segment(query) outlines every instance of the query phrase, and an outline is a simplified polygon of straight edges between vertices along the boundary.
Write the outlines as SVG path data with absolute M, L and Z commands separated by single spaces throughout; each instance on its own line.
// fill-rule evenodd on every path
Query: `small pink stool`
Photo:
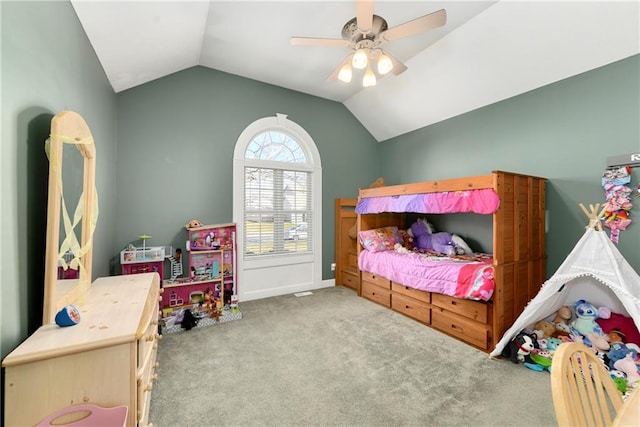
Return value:
M 119 406 L 111 408 L 105 408 L 90 404 L 79 404 L 63 408 L 49 415 L 37 424 L 36 427 L 64 426 L 75 427 L 124 427 L 126 424 L 128 409 L 126 406 Z M 72 422 L 63 424 L 57 423 L 51 423 L 62 416 L 72 414 L 78 412 L 88 412 L 87 416 L 79 420 Z

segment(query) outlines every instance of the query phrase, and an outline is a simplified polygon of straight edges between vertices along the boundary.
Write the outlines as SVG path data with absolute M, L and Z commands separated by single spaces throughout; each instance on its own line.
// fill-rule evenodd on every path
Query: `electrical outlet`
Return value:
M 335 263 L 331 263 L 331 267 L 330 265 L 331 271 L 335 271 L 336 267 L 336 264 Z

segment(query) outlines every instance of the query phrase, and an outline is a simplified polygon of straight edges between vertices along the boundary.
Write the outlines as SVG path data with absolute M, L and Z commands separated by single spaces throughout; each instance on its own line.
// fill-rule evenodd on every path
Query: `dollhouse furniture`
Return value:
M 357 232 L 395 226 L 400 230 L 408 228 L 409 215 L 465 213 L 465 215 L 482 215 L 482 220 L 489 219 L 491 229 L 486 232 L 492 239 L 492 254 L 484 268 L 492 267 L 493 294 L 480 298 L 457 297 L 429 287 L 432 282 L 411 283 L 416 276 L 421 277 L 425 271 L 416 268 L 409 269 L 402 263 L 412 258 L 411 253 L 404 256 L 393 249 L 374 253 L 358 245 L 358 263 L 360 271 L 360 296 L 399 312 L 484 351 L 492 349 L 540 288 L 546 273 L 545 230 L 545 179 L 516 173 L 495 171 L 487 175 L 364 189 L 360 189 L 357 209 Z M 489 196 L 493 202 L 490 213 L 458 209 L 479 195 Z M 432 199 L 442 202 L 443 197 L 448 199 L 447 203 L 428 203 Z
M 43 325 L 4 358 L 2 365 L 5 369 L 5 426 L 32 426 L 71 405 L 90 404 L 105 408 L 127 407 L 126 426 L 147 426 L 151 394 L 155 374 L 158 339 L 158 304 L 161 292 L 158 273 L 150 273 L 98 278 L 92 282 L 91 271 L 91 242 L 96 220 L 94 206 L 96 200 L 94 184 L 96 152 L 90 130 L 83 118 L 75 112 L 63 111 L 53 117 L 51 124 L 47 243 L 45 259 L 45 294 Z M 78 197 L 83 209 L 80 239 L 75 239 L 73 228 L 64 227 L 64 236 L 60 235 L 61 216 L 68 215 L 62 207 L 62 186 L 73 187 L 65 180 L 63 185 L 63 151 L 81 155 L 84 166 L 79 166 L 84 197 Z M 58 280 L 58 262 L 69 250 L 80 257 L 69 261 L 79 272 L 79 278 L 74 280 Z M 80 312 L 80 321 L 75 326 L 61 327 L 54 322 L 55 314 L 67 305 L 74 305 Z M 67 170 L 74 165 L 65 158 L 64 165 Z
M 152 246 L 148 247 L 137 247 L 124 249 L 120 254 L 121 274 L 125 275 L 130 274 L 137 274 L 151 272 L 157 272 L 160 276 L 161 284 L 164 278 L 164 260 L 166 255 L 164 246 Z
M 355 207 L 357 203 L 357 199 L 353 198 L 338 198 L 335 202 L 335 225 L 336 229 L 335 244 L 335 261 L 336 265 L 335 274 L 335 285 L 342 285 L 353 289 L 359 292 L 359 275 L 357 259 L 357 241 L 356 236 L 351 236 L 350 230 L 356 226 L 356 218 Z

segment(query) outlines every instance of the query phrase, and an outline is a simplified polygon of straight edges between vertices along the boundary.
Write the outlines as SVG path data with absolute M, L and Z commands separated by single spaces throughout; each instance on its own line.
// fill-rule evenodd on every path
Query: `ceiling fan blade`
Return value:
M 351 61 L 352 61 L 353 53 L 351 53 L 343 59 L 337 67 L 332 73 L 332 74 L 327 77 L 327 80 L 332 81 L 338 80 L 338 76 L 343 66 Z
M 348 46 L 348 41 L 341 39 L 318 38 L 308 37 L 291 37 L 290 41 L 291 45 L 296 46 Z
M 373 0 L 356 0 L 356 20 L 357 26 L 359 31 L 365 34 L 371 31 L 373 26 Z
M 380 49 L 384 54 L 385 55 L 392 61 L 393 67 L 391 71 L 394 75 L 398 75 L 407 70 L 407 67 L 401 62 L 393 56 L 386 51 Z
M 447 16 L 445 9 L 440 10 L 423 16 L 391 28 L 380 34 L 381 38 L 387 41 L 393 41 L 402 38 L 415 35 L 441 26 L 445 25 Z

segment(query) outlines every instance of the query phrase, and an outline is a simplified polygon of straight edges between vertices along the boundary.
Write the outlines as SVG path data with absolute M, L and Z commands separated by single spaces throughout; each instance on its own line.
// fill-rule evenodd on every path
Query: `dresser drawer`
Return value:
M 476 322 L 434 306 L 432 310 L 431 326 L 437 329 L 456 337 L 481 349 L 486 350 L 488 345 L 488 339 L 489 335 L 487 326 Z
M 419 290 L 409 287 L 400 284 L 396 282 L 391 283 L 393 293 L 396 294 L 396 293 L 404 295 L 428 304 L 431 302 L 431 293 Z
M 433 293 L 431 299 L 431 303 L 435 306 L 437 306 L 452 312 L 484 324 L 488 323 L 488 304 L 482 302 L 470 300 L 460 299 L 441 294 L 437 294 Z
M 382 305 L 386 307 L 391 307 L 391 291 L 387 288 L 381 287 L 372 282 L 364 281 L 362 283 L 361 296 Z
M 386 289 L 389 290 L 391 289 L 390 280 L 378 275 L 368 272 L 364 272 L 363 270 L 362 275 L 362 281 L 364 282 L 365 281 L 370 282 Z
M 425 302 L 408 297 L 398 293 L 393 293 L 391 297 L 391 308 L 396 311 L 406 315 L 426 324 L 430 324 L 431 320 L 431 305 Z
M 359 282 L 358 275 L 352 271 L 343 270 L 342 272 L 343 282 L 344 285 L 356 290 L 358 290 L 359 286 Z
M 137 392 L 136 396 L 137 402 L 136 422 L 140 425 L 147 425 L 148 421 L 150 399 L 153 386 L 153 382 L 157 379 L 157 375 L 155 372 L 156 363 L 155 362 L 155 351 L 148 360 L 147 360 L 138 373 L 137 384 Z

